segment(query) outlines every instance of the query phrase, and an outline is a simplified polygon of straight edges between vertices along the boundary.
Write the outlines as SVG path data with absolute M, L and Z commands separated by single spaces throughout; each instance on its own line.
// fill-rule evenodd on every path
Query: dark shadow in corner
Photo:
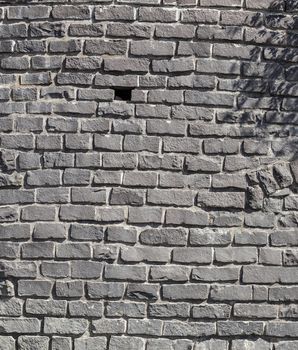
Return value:
M 241 71 L 238 89 L 240 93 L 237 99 L 237 111 L 253 113 L 254 109 L 266 109 L 266 113 L 257 115 L 255 119 L 254 139 L 262 141 L 270 140 L 273 144 L 272 149 L 275 157 L 283 157 L 289 161 L 298 160 L 298 73 L 298 0 L 273 0 L 270 6 L 263 13 L 263 27 L 258 30 L 254 39 L 247 41 L 245 36 L 245 43 L 256 46 L 250 53 L 251 59 L 241 63 Z M 260 17 L 257 13 L 250 20 L 250 28 L 257 29 L 260 25 Z M 260 47 L 262 58 L 261 63 L 255 59 Z M 240 128 L 245 127 L 241 124 Z

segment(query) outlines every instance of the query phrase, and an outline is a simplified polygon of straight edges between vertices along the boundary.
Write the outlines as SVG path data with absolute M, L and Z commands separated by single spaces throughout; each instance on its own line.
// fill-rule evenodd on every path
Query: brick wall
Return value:
M 298 125 L 298 0 L 54 0 L 0 0 L 0 125 L 1 135 L 0 214 L 0 350 L 293 350 L 298 349 L 298 211 L 298 162 L 296 158 Z

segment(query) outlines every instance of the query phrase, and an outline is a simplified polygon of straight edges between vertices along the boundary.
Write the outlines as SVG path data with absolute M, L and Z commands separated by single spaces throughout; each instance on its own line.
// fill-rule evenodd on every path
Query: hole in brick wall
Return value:
M 132 90 L 134 89 L 125 89 L 115 88 L 114 91 L 114 99 L 116 100 L 127 101 L 131 101 L 132 94 Z

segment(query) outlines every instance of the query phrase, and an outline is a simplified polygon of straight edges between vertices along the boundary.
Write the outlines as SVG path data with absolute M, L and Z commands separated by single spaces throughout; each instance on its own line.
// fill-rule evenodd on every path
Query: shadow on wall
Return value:
M 264 25 L 259 13 L 249 18 L 249 31 L 245 31 L 245 44 L 257 45 L 250 50 L 250 57 L 247 61 L 242 63 L 241 72 L 241 77 L 236 88 L 241 92 L 238 98 L 238 110 L 249 110 L 267 109 L 265 113 L 256 113 L 254 136 L 257 140 L 272 142 L 272 149 L 275 156 L 284 158 L 290 161 L 298 160 L 298 83 L 298 33 L 298 16 L 293 13 L 298 11 L 298 0 L 274 0 L 264 13 Z

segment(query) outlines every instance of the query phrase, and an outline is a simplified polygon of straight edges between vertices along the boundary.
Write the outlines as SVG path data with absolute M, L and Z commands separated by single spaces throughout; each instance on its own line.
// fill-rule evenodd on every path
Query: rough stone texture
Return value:
M 298 349 L 298 94 L 298 0 L 0 0 L 0 350 L 293 350 Z

